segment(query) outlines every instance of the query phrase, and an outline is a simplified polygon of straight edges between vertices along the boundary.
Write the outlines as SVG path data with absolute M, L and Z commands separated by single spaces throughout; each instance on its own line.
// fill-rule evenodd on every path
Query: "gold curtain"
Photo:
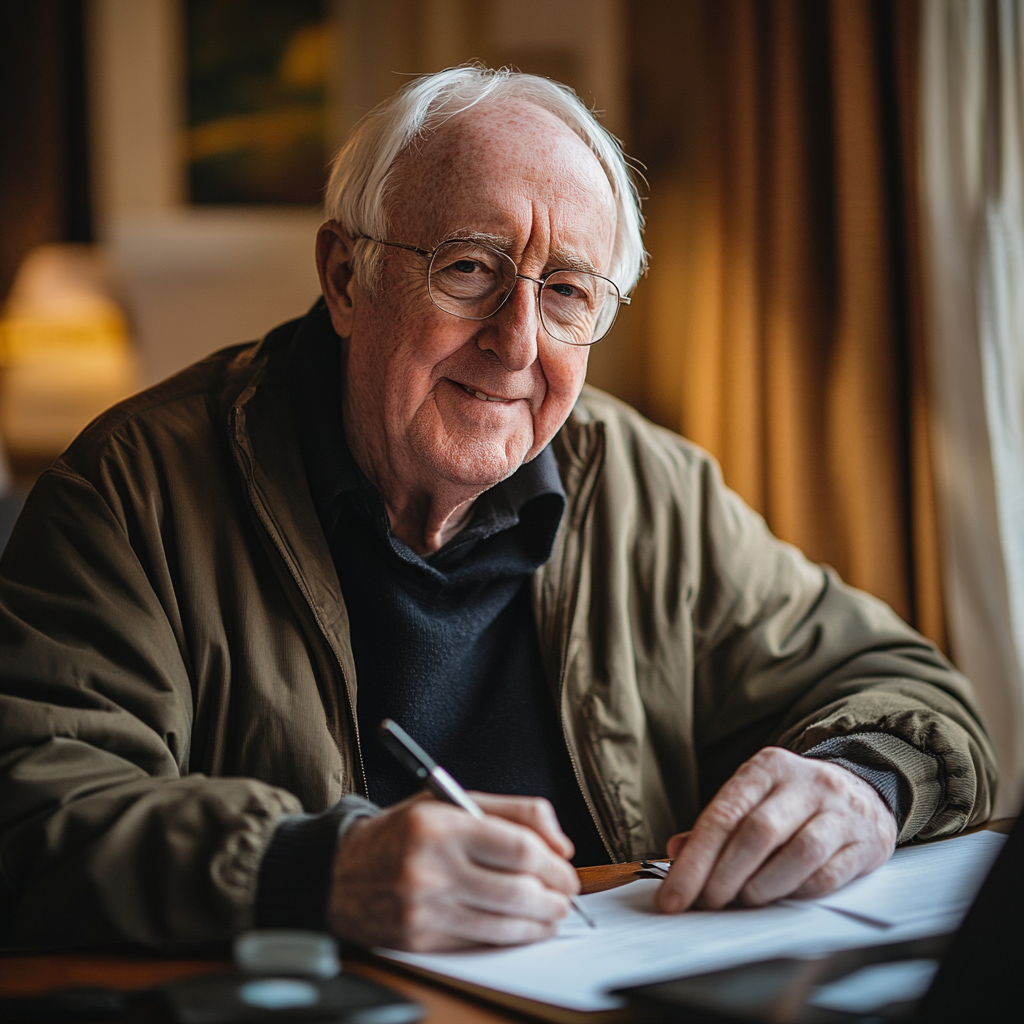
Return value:
M 634 103 L 631 149 L 648 167 L 647 244 L 653 260 L 622 334 L 631 348 L 634 377 L 630 395 L 648 414 L 706 447 L 720 460 L 727 482 L 764 515 L 773 530 L 817 560 L 832 564 L 850 583 L 871 591 L 943 646 L 945 641 L 924 390 L 917 242 L 916 151 L 917 4 L 908 0 L 685 0 L 636 0 L 631 9 Z

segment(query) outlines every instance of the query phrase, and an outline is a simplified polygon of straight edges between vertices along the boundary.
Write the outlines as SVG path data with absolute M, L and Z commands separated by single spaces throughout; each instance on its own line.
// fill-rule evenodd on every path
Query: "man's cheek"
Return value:
M 569 416 L 578 398 L 586 377 L 582 374 L 578 381 L 557 382 L 563 386 L 549 386 L 542 402 L 532 417 L 535 443 L 542 449 L 559 429 Z

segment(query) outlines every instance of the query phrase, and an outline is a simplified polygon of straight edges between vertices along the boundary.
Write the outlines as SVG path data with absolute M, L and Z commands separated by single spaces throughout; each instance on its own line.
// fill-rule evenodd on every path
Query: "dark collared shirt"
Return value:
M 292 391 L 306 471 L 311 493 L 332 552 L 348 613 L 357 678 L 357 714 L 370 798 L 386 807 L 419 789 L 377 740 L 377 726 L 384 717 L 393 717 L 467 788 L 491 792 L 548 797 L 577 849 L 577 865 L 609 860 L 577 783 L 561 731 L 555 701 L 543 669 L 530 597 L 531 574 L 548 559 L 566 502 L 556 462 L 550 448 L 476 500 L 469 523 L 437 552 L 423 559 L 393 534 L 382 498 L 355 462 L 345 440 L 341 410 L 341 345 L 321 301 L 301 325 L 293 344 Z

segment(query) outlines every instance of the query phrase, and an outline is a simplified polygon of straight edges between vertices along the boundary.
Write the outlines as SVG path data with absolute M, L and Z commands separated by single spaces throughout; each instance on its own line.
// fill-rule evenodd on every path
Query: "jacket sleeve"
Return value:
M 130 521 L 116 514 L 92 484 L 59 464 L 44 474 L 30 496 L 0 564 L 0 939 L 19 944 L 87 944 L 131 941 L 162 947 L 223 939 L 251 924 L 260 858 L 281 817 L 302 811 L 298 799 L 285 791 L 252 779 L 206 777 L 188 772 L 194 697 L 189 669 L 172 627 L 174 602 L 166 580 L 155 579 L 143 567 L 145 539 L 130 536 Z
M 694 606 L 697 735 L 703 775 L 715 789 L 733 768 L 760 747 L 772 743 L 814 756 L 830 757 L 828 742 L 839 737 L 859 737 L 857 759 L 897 773 L 907 809 L 899 841 L 949 834 L 990 816 L 996 779 L 995 757 L 975 706 L 970 685 L 929 641 L 909 627 L 884 603 L 843 583 L 831 569 L 810 563 L 798 550 L 772 536 L 761 518 L 724 486 L 715 464 L 708 459 L 700 472 L 700 516 L 697 591 Z M 841 745 L 849 758 L 849 742 Z

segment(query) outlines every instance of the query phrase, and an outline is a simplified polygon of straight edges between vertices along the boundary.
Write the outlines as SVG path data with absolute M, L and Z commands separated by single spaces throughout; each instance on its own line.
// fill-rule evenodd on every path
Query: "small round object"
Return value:
M 286 929 L 251 930 L 238 936 L 233 943 L 234 960 L 239 969 L 248 973 L 305 975 L 313 977 L 328 978 L 336 976 L 341 968 L 334 939 L 330 936 L 320 932 Z
M 320 995 L 316 986 L 308 982 L 291 978 L 265 978 L 244 983 L 239 987 L 238 994 L 241 1001 L 250 1006 L 268 1010 L 281 1010 L 303 1008 L 315 1005 L 319 1001 Z

